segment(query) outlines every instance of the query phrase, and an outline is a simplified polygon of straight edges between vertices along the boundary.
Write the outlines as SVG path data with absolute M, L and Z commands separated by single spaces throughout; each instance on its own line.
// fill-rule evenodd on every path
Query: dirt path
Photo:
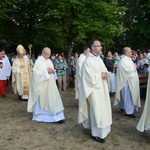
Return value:
M 112 130 L 106 139 L 106 144 L 101 144 L 94 141 L 90 138 L 90 132 L 83 128 L 82 124 L 77 124 L 77 116 L 78 104 L 76 100 L 74 100 L 74 92 L 73 88 L 68 89 L 67 92 L 61 92 L 61 96 L 63 100 L 65 111 L 66 122 L 64 124 L 48 123 L 41 123 L 35 122 L 31 120 L 32 114 L 26 112 L 27 102 L 23 101 L 19 101 L 17 96 L 13 94 L 12 90 L 9 85 L 7 88 L 7 97 L 4 99 L 0 97 L 0 150 L 150 150 L 150 131 L 142 133 L 138 132 L 135 128 L 137 124 L 143 108 L 144 107 L 140 108 L 139 112 L 135 113 L 137 117 L 136 119 L 131 119 L 124 116 L 123 113 L 115 109 L 112 104 L 113 120 Z M 114 98 L 112 96 L 112 103 Z M 144 103 L 144 100 L 141 101 Z

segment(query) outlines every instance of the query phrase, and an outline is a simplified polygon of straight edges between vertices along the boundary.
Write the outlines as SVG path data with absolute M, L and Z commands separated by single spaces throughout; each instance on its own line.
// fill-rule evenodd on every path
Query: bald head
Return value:
M 47 47 L 46 47 L 45 48 L 44 47 L 42 51 L 42 55 L 45 59 L 49 59 L 51 55 L 51 49 Z
M 126 56 L 131 57 L 132 55 L 132 51 L 130 47 L 124 47 L 123 50 L 123 54 Z

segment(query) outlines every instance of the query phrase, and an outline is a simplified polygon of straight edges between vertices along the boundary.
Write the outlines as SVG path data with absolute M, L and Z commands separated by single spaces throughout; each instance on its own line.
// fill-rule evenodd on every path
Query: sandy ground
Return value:
M 105 140 L 107 142 L 103 144 L 98 143 L 94 141 L 90 138 L 90 131 L 85 129 L 84 129 L 82 125 L 77 123 L 77 119 L 78 103 L 74 98 L 74 89 L 70 88 L 65 92 L 61 92 L 61 95 L 65 109 L 65 113 L 66 121 L 64 124 L 50 123 L 41 123 L 30 120 L 32 119 L 32 114 L 26 112 L 27 106 L 27 102 L 23 101 L 19 101 L 17 95 L 13 94 L 11 86 L 7 86 L 7 93 L 6 98 L 0 98 L 0 150 L 150 150 L 150 131 L 142 133 L 138 132 L 135 128 L 142 113 L 144 100 L 142 100 L 142 106 L 139 111 L 135 113 L 137 117 L 136 119 L 132 119 L 125 117 L 123 113 L 115 108 L 113 104 L 114 97 L 111 98 L 112 104 L 113 119 L 112 130 Z

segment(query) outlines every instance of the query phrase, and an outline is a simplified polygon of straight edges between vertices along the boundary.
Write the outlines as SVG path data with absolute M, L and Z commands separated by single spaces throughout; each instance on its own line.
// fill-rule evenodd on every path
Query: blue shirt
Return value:
M 55 63 L 55 67 L 56 65 L 59 69 L 56 70 L 57 75 L 59 76 L 63 76 L 67 74 L 66 69 L 63 68 L 67 68 L 67 64 L 66 61 L 60 62 L 61 61 L 56 61 Z

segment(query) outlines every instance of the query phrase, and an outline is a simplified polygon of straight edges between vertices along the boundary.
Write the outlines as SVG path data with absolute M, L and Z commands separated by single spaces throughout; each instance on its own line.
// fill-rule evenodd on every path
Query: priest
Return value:
M 102 52 L 102 48 L 101 44 L 98 40 L 94 40 L 90 42 L 90 51 L 87 56 L 82 66 L 81 77 L 80 95 L 79 100 L 79 109 L 78 114 L 79 112 L 78 122 L 83 124 L 84 128 L 89 128 L 91 131 L 91 138 L 96 141 L 100 143 L 104 143 L 105 141 L 104 139 L 108 134 L 111 130 L 112 118 L 111 107 L 109 94 L 108 85 L 108 79 L 109 75 L 107 70 L 101 58 L 100 57 L 100 53 Z
M 30 81 L 31 71 L 29 63 L 25 58 L 24 60 L 24 47 L 22 45 L 18 45 L 17 49 L 18 57 L 13 61 L 12 70 L 12 84 L 13 90 L 15 94 L 18 94 L 20 100 L 28 100 L 29 93 Z
M 49 58 L 50 58 L 51 52 L 50 48 L 46 47 L 42 50 L 42 55 L 38 57 L 33 68 L 32 76 L 31 81 L 31 86 L 29 96 L 28 106 L 27 111 L 29 112 L 33 112 L 33 116 L 32 120 L 40 122 L 56 122 L 63 123 L 65 118 L 64 115 L 64 111 L 63 113 L 64 108 L 62 102 L 54 77 L 55 70 L 52 62 Z
M 136 129 L 137 127 L 137 130 L 141 131 L 139 132 L 144 132 L 144 130 L 150 130 L 150 76 L 149 74 L 147 88 L 146 99 L 143 112 L 141 117 L 138 123 Z
M 131 61 L 132 52 L 131 48 L 127 47 L 126 46 L 123 50 L 123 55 L 120 61 L 119 62 L 117 69 L 116 78 L 116 90 L 115 101 L 114 105 L 123 112 L 124 112 L 125 116 L 132 118 L 136 118 L 136 116 L 134 114 L 134 109 L 137 110 L 141 105 L 140 101 L 139 84 L 139 80 L 137 72 L 136 67 L 132 60 Z
M 80 55 L 78 59 L 77 58 L 76 67 L 76 79 L 75 94 L 75 99 L 78 100 L 79 99 L 80 91 L 80 87 L 81 77 L 81 73 L 82 65 L 86 58 L 87 53 L 91 50 L 86 46 L 83 48 L 83 53 L 81 54 Z

